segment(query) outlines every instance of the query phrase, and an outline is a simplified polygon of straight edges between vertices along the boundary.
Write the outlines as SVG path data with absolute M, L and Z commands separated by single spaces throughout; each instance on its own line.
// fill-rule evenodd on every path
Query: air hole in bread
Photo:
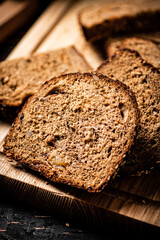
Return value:
M 61 140 L 65 137 L 58 134 L 56 134 L 51 138 L 46 139 L 47 145 L 52 146 L 50 147 L 55 147 L 56 142 Z
M 17 85 L 16 85 L 9 87 L 13 90 L 11 91 L 15 91 L 17 87 Z
M 54 137 L 54 141 L 62 139 L 61 138 L 61 136 L 59 135 L 55 135 Z
M 21 123 L 22 125 L 22 121 L 24 117 L 24 114 L 22 113 L 19 118 L 20 118 Z
M 124 104 L 123 103 L 119 103 L 120 112 L 122 117 L 124 121 L 126 121 L 128 116 L 128 110 Z
M 47 141 L 47 144 L 52 147 L 54 147 L 54 142 L 50 140 L 51 141 Z
M 109 103 L 105 103 L 104 106 L 107 107 L 109 106 Z
M 159 110 L 157 108 L 153 108 L 153 112 L 158 113 L 159 113 Z
M 156 141 L 153 139 L 152 138 L 150 142 L 152 146 L 153 145 L 156 144 Z
M 144 79 L 140 82 L 143 84 L 143 83 L 147 83 L 147 81 L 148 80 Z
M 112 147 L 111 145 L 108 149 L 108 159 L 110 157 L 112 149 Z
M 44 97 L 51 96 L 49 95 L 63 94 L 65 93 L 62 88 L 61 90 L 59 86 L 55 86 L 47 92 Z

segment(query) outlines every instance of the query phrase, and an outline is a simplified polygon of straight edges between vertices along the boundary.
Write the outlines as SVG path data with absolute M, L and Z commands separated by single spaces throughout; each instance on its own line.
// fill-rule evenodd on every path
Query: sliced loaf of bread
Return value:
M 21 58 L 13 60 L 7 60 L 0 63 L 0 116 L 14 118 L 22 106 L 24 102 L 38 90 L 44 82 L 56 76 L 67 73 L 78 72 L 83 72 L 90 71 L 91 68 L 83 57 L 73 46 L 69 46 L 69 47 L 48 52 L 44 53 L 40 53 L 26 58 Z
M 135 97 L 128 87 L 117 80 L 115 81 L 108 78 L 106 76 L 89 73 L 79 74 L 81 73 L 76 73 L 59 76 L 45 83 L 39 91 L 29 99 L 22 109 L 11 128 L 8 135 L 5 140 L 4 151 L 7 156 L 34 170 L 38 171 L 47 178 L 55 182 L 63 183 L 67 184 L 90 191 L 101 191 L 113 175 L 115 175 L 125 156 L 131 147 L 136 133 L 136 127 L 138 123 L 139 114 Z
M 113 3 L 109 3 L 101 4 L 97 6 L 91 6 L 81 11 L 79 15 L 79 21 L 81 25 L 85 35 L 88 40 L 93 40 L 100 39 L 104 37 L 109 37 L 113 36 L 117 34 L 127 33 L 140 32 L 159 30 L 160 26 L 160 21 L 157 20 L 160 19 L 160 0 L 143 0 L 141 1 L 123 1 L 125 2 L 119 1 L 120 2 L 114 1 Z
M 107 51 L 109 56 L 113 55 L 117 50 L 119 48 L 124 49 L 122 48 L 126 48 L 137 51 L 141 56 L 144 60 L 153 65 L 154 67 L 159 68 L 160 68 L 160 42 L 156 41 L 149 40 L 149 39 L 134 37 L 129 37 L 131 38 L 126 38 L 123 40 L 118 42 L 114 42 L 114 46 L 113 44 L 112 47 L 107 46 Z
M 102 73 L 114 79 L 119 79 L 129 87 L 135 93 L 139 109 L 140 109 L 140 124 L 138 132 L 136 138 L 135 144 L 131 152 L 127 158 L 127 161 L 123 169 L 128 173 L 139 173 L 146 170 L 146 171 L 156 165 L 156 162 L 160 162 L 160 113 L 159 115 L 160 109 L 160 71 L 144 61 L 139 55 L 136 51 L 132 51 L 125 48 L 124 50 L 117 52 L 113 57 L 102 64 L 97 70 L 98 73 Z

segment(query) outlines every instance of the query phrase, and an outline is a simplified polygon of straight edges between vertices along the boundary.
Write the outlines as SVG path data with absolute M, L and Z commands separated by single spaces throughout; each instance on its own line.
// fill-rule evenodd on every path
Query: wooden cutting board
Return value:
M 146 229 L 159 229 L 160 225 L 160 170 L 154 170 L 152 173 L 138 177 L 117 177 L 112 184 L 100 193 L 91 193 L 59 184 L 51 183 L 42 177 L 29 170 L 23 169 L 14 162 L 9 162 L 3 154 L 0 154 L 0 188 L 8 194 L 16 199 L 56 214 L 70 218 L 79 223 L 96 225 L 102 227 L 110 227 L 114 226 L 125 230 L 130 229 L 142 230 Z M 11 59 L 29 54 L 34 52 L 38 52 L 70 45 L 75 45 L 84 55 L 92 67 L 95 68 L 104 60 L 97 50 L 96 47 L 88 43 L 84 38 L 78 23 L 77 16 L 78 11 L 88 5 L 90 1 L 73 1 L 57 0 L 50 5 L 34 24 L 18 44 L 8 58 Z M 3 140 L 9 129 L 10 125 L 4 122 L 0 122 L 0 147 L 2 151 Z

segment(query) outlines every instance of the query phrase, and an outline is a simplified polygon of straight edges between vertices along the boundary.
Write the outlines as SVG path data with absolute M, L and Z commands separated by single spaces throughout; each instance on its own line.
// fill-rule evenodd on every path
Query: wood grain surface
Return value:
M 54 29 L 54 27 L 56 24 L 61 18 L 67 9 L 71 4 L 71 0 L 66 1 L 64 0 L 58 0 L 60 1 L 55 1 L 52 3 L 50 5 L 43 13 L 33 25 L 18 44 L 8 57 L 8 59 L 12 59 L 28 55 L 36 51 L 36 50 L 41 44 L 47 35 L 49 35 L 50 31 Z
M 67 186 L 62 185 L 49 182 L 41 176 L 27 169 L 23 168 L 13 161 L 9 162 L 7 158 L 2 154 L 0 154 L 0 188 L 8 194 L 19 200 L 48 211 L 72 218 L 78 222 L 82 221 L 87 224 L 98 225 L 102 226 L 115 224 L 115 226 L 122 225 L 126 227 L 131 226 L 141 229 L 145 227 L 159 229 L 160 225 L 160 170 L 153 170 L 150 174 L 137 177 L 117 177 L 105 190 L 100 193 L 90 193 Z M 10 55 L 9 60 L 20 56 L 24 56 L 31 53 L 45 51 L 50 49 L 54 49 L 70 45 L 75 45 L 84 55 L 92 67 L 96 68 L 103 60 L 102 56 L 98 52 L 95 46 L 89 44 L 85 39 L 78 23 L 77 16 L 79 10 L 85 7 L 91 1 L 69 1 L 57 0 L 50 5 L 21 40 Z M 0 148 L 1 152 L 4 138 L 11 126 L 4 122 L 0 122 Z M 49 25 L 44 29 L 47 21 Z

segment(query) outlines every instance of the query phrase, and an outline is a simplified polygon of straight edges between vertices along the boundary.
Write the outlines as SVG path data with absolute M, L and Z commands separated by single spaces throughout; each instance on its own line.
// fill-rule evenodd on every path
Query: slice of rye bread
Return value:
M 37 91 L 45 81 L 62 74 L 76 72 L 86 72 L 91 70 L 91 68 L 82 55 L 77 51 L 75 47 L 69 46 L 70 47 L 55 50 L 44 53 L 38 53 L 40 54 L 30 56 L 26 58 L 21 58 L 13 60 L 4 61 L 0 63 L 0 116 L 6 118 L 10 117 L 13 119 L 21 108 L 25 101 Z
M 143 59 L 154 66 L 154 67 L 159 68 L 160 68 L 160 42 L 150 40 L 142 38 L 136 38 L 132 37 L 134 38 L 128 38 L 123 41 L 122 42 L 120 47 L 121 49 L 125 48 L 129 48 L 129 49 L 137 51 Z
M 106 46 L 104 46 L 107 58 L 108 57 L 110 57 L 116 53 L 120 48 L 123 41 L 125 41 L 125 39 L 134 37 L 137 38 L 146 39 L 150 40 L 154 42 L 154 41 L 159 44 L 160 42 L 160 32 L 151 32 L 147 33 L 142 33 L 136 34 L 138 33 L 127 34 L 111 38 L 105 40 L 105 44 L 104 45 Z
M 47 178 L 55 182 L 63 183 L 85 189 L 93 192 L 102 190 L 109 180 L 117 171 L 134 140 L 139 117 L 139 113 L 135 97 L 128 87 L 121 82 L 112 80 L 102 75 L 98 75 L 90 73 L 75 73 L 73 74 L 68 74 L 57 77 L 45 83 L 39 91 L 32 97 L 28 101 L 24 106 L 15 121 L 8 135 L 5 140 L 4 148 L 4 152 L 8 157 L 16 160 L 34 170 L 38 171 Z
M 114 79 L 118 79 L 130 87 L 135 94 L 140 112 L 140 125 L 137 134 L 134 146 L 132 148 L 131 153 L 127 156 L 127 161 L 123 169 L 127 174 L 136 173 L 140 173 L 151 168 L 157 164 L 160 160 L 160 114 L 159 116 L 160 108 L 160 94 L 159 96 L 160 88 L 160 71 L 156 68 L 144 61 L 137 52 L 131 50 L 125 49 L 116 53 L 113 57 L 109 59 L 100 66 L 97 70 L 98 73 L 102 73 Z
M 147 39 L 143 38 L 131 37 L 132 38 L 127 38 L 120 42 L 119 44 L 119 48 L 121 49 L 126 48 L 137 51 L 143 59 L 154 66 L 154 67 L 159 68 L 160 68 L 160 42 L 156 41 L 154 41 Z M 112 50 L 108 50 L 110 55 Z
M 150 1 L 152 0 L 141 0 L 143 1 L 127 2 L 117 2 L 102 4 L 95 6 L 91 6 L 87 8 L 82 10 L 79 14 L 79 21 L 82 28 L 87 39 L 92 41 L 97 39 L 101 39 L 101 38 L 114 36 L 114 35 L 127 33 L 152 31 L 159 30 L 160 26 L 160 21 L 157 20 L 160 19 L 160 1 L 158 0 Z

